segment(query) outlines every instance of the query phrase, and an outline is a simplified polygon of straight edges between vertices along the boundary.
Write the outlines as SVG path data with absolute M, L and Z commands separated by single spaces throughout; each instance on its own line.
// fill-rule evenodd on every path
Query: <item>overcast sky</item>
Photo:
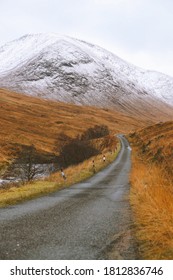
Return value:
M 147 69 L 156 70 L 173 76 L 173 0 L 0 0 L 0 45 L 29 33 L 45 33 L 50 32 L 67 35 L 94 43 L 111 51 L 122 58 L 136 65 Z

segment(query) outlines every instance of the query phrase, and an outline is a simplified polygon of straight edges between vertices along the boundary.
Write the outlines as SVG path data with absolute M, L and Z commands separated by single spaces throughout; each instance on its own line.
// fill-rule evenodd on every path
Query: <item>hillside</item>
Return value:
M 166 122 L 153 125 L 131 134 L 130 135 L 129 139 L 132 145 L 132 162 L 131 185 L 130 198 L 134 217 L 135 227 L 135 231 L 139 246 L 140 256 L 143 259 L 173 259 L 173 245 L 172 241 L 173 231 L 173 226 L 172 222 L 173 218 L 173 173 L 172 169 L 173 163 L 173 122 Z
M 1 147 L 0 154 L 0 162 L 4 162 L 10 159 L 15 152 L 16 149 L 22 145 L 29 145 L 34 144 L 41 153 L 45 153 L 47 157 L 51 156 L 55 149 L 55 143 L 61 143 L 61 132 L 71 137 L 74 137 L 87 129 L 96 125 L 106 125 L 110 129 L 111 133 L 128 132 L 136 128 L 139 128 L 147 123 L 146 120 L 140 123 L 133 117 L 130 118 L 121 113 L 109 110 L 98 109 L 94 107 L 71 105 L 59 102 L 48 101 L 37 98 L 31 97 L 1 89 L 0 92 L 0 114 L 1 124 L 0 143 Z
M 135 133 L 131 134 L 131 138 L 135 146 L 138 146 L 138 148 L 141 152 L 141 155 L 145 156 L 146 160 L 149 162 L 154 162 L 159 164 L 163 164 L 168 167 L 166 168 L 172 170 L 173 162 L 173 123 L 171 120 L 170 122 L 162 123 L 162 122 L 145 128 Z
M 87 105 L 93 105 L 98 107 L 111 108 L 139 118 L 155 118 L 156 121 L 169 120 L 172 114 L 173 98 L 173 78 L 157 72 L 149 71 L 139 68 L 121 59 L 115 55 L 104 49 L 95 45 L 65 36 L 61 36 L 54 34 L 36 34 L 34 35 L 27 35 L 5 45 L 0 48 L 0 87 L 6 88 L 33 96 L 54 100 L 62 101 L 68 103 Z

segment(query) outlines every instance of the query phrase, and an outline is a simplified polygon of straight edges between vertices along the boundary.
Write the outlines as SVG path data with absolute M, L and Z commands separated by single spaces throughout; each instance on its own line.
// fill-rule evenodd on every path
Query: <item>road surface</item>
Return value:
M 131 232 L 132 223 L 131 218 L 131 213 L 128 199 L 129 187 L 130 156 L 131 150 L 127 141 L 123 135 L 119 135 L 122 144 L 122 148 L 117 159 L 108 167 L 83 183 L 76 184 L 69 188 L 61 190 L 44 197 L 36 199 L 17 205 L 0 209 L 0 259 L 58 259 L 56 260 L 65 259 L 69 260 L 82 259 L 136 259 L 136 253 L 135 244 Z

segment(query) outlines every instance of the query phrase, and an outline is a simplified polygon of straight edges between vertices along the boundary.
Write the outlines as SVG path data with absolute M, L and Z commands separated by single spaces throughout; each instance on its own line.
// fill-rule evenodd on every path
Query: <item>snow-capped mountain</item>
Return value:
M 64 36 L 60 36 L 55 34 L 38 34 L 34 35 L 27 35 L 5 45 L 0 48 L 0 87 L 4 87 L 19 92 L 50 99 L 79 104 L 94 105 L 102 107 L 117 108 L 128 111 L 134 104 L 139 112 L 147 104 L 149 110 L 154 106 L 156 107 L 166 103 L 173 106 L 173 77 L 156 72 L 144 70 L 126 62 L 115 55 L 98 46 L 87 43 L 83 41 Z

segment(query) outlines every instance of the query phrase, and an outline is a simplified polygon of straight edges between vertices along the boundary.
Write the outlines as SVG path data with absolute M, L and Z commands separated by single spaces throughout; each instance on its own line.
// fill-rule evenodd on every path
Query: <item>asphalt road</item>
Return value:
M 132 236 L 131 229 L 132 225 L 130 208 L 128 198 L 129 190 L 129 186 L 130 156 L 131 150 L 127 141 L 121 134 L 119 137 L 122 143 L 122 148 L 116 161 L 108 167 L 85 182 L 74 185 L 67 189 L 62 190 L 44 197 L 6 208 L 0 209 L 0 259 L 58 259 L 56 260 L 65 259 L 69 260 L 72 259 L 136 259 L 136 247 Z

